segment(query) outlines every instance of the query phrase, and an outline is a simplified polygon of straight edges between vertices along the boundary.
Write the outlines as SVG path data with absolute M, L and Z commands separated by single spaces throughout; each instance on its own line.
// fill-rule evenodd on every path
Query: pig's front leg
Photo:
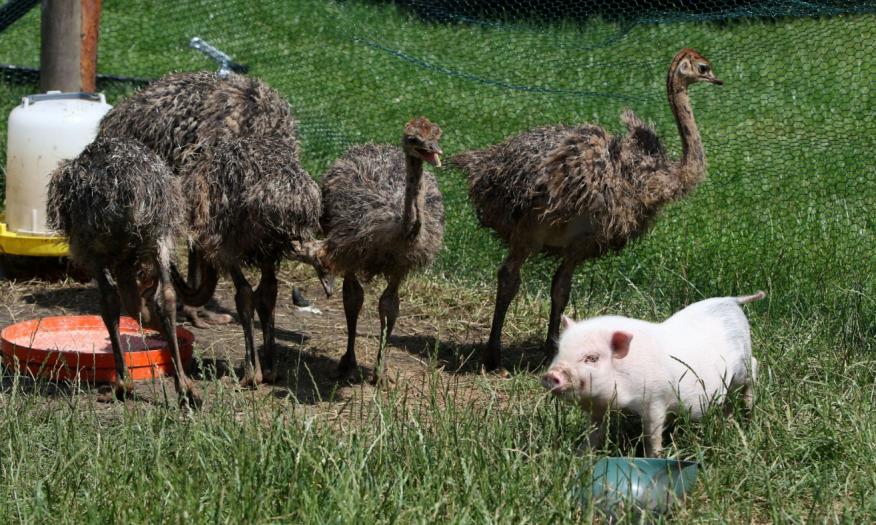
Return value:
M 659 457 L 662 451 L 662 438 L 666 416 L 666 410 L 662 407 L 650 407 L 648 413 L 642 417 L 643 428 L 645 435 L 645 453 L 647 457 Z

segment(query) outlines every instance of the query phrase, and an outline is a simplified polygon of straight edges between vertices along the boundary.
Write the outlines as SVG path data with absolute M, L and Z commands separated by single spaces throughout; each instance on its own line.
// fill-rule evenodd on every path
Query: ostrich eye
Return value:
M 699 63 L 698 68 L 700 74 L 706 74 L 709 70 L 709 66 L 705 64 L 700 64 Z

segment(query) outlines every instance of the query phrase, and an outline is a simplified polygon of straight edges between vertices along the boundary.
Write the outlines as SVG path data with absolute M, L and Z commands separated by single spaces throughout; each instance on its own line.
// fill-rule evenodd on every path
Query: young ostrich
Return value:
M 450 162 L 468 173 L 470 195 L 481 225 L 494 229 L 510 249 L 498 273 L 496 303 L 489 340 L 482 356 L 483 368 L 493 370 L 501 368 L 501 332 L 508 307 L 519 288 L 521 266 L 531 254 L 542 252 L 558 256 L 562 259 L 552 281 L 550 318 L 544 350 L 549 355 L 555 354 L 561 315 L 568 301 L 574 270 L 581 262 L 624 247 L 629 240 L 645 232 L 662 206 L 686 195 L 704 178 L 706 167 L 703 145 L 692 111 L 687 89 L 691 84 L 702 81 L 720 85 L 708 61 L 693 49 L 683 49 L 672 59 L 667 78 L 668 99 L 682 140 L 682 158 L 676 161 L 669 159 L 654 130 L 626 109 L 621 117 L 628 129 L 627 136 L 612 136 L 600 127 L 589 125 L 543 127 L 526 132 L 484 150 L 461 153 Z
M 189 158 L 209 145 L 219 141 L 248 136 L 267 136 L 288 139 L 293 145 L 296 159 L 299 151 L 298 125 L 292 114 L 289 104 L 277 91 L 258 79 L 232 73 L 224 78 L 213 72 L 187 72 L 167 75 L 148 85 L 110 110 L 100 123 L 99 136 L 126 137 L 138 140 L 160 155 L 177 175 L 186 176 L 186 166 L 196 166 Z M 196 286 L 215 277 L 215 271 L 205 265 L 196 248 L 189 251 L 189 285 Z M 230 316 L 217 314 L 185 305 L 183 311 L 196 327 L 204 328 L 209 324 L 222 324 L 231 321 Z M 194 199 L 193 195 L 186 195 L 187 200 Z
M 192 200 L 189 216 L 192 242 L 210 268 L 230 274 L 236 289 L 235 302 L 245 337 L 245 358 L 243 386 L 252 386 L 275 377 L 274 356 L 274 311 L 277 294 L 276 270 L 285 256 L 315 265 L 327 295 L 331 294 L 332 278 L 320 269 L 321 242 L 315 240 L 322 208 L 319 187 L 298 162 L 295 143 L 288 139 L 265 137 L 247 137 L 218 142 L 202 157 L 192 160 L 193 165 L 185 167 L 185 195 Z M 174 279 L 185 301 L 198 307 L 210 299 L 213 289 L 191 290 L 179 274 L 174 273 Z M 258 312 L 263 332 L 266 365 L 262 366 L 256 352 L 253 333 L 253 310 Z M 242 271 L 243 265 L 261 269 L 261 280 L 254 292 Z
M 399 310 L 399 286 L 408 273 L 431 263 L 442 246 L 444 221 L 444 212 L 442 198 L 433 175 L 423 170 L 424 161 L 439 168 L 442 151 L 438 145 L 441 129 L 422 116 L 411 121 L 405 126 L 401 149 L 393 146 L 368 144 L 352 147 L 328 169 L 322 180 L 322 192 L 324 208 L 321 224 L 326 236 L 325 245 L 332 270 L 343 275 L 343 300 L 348 332 L 347 349 L 339 364 L 338 372 L 342 377 L 353 373 L 357 366 L 355 351 L 356 327 L 364 296 L 359 279 L 369 280 L 377 275 L 384 275 L 388 284 L 379 301 L 379 314 L 381 326 L 381 342 L 372 382 L 380 382 L 382 375 L 382 350 L 392 332 Z
M 200 396 L 184 372 L 176 334 L 176 296 L 170 275 L 175 239 L 181 229 L 183 202 L 179 181 L 161 159 L 138 142 L 125 139 L 98 138 L 76 158 L 63 164 L 54 171 L 48 189 L 48 215 L 51 226 L 68 237 L 71 257 L 76 264 L 91 271 L 100 288 L 102 317 L 110 336 L 116 370 L 115 395 L 122 400 L 132 389 L 118 332 L 121 302 L 130 316 L 140 317 L 145 326 L 158 319 L 158 327 L 173 352 L 176 389 L 183 404 L 200 405 Z M 137 282 L 139 272 L 143 282 L 157 282 L 157 287 L 143 296 Z M 143 308 L 143 299 L 149 299 L 148 310 Z

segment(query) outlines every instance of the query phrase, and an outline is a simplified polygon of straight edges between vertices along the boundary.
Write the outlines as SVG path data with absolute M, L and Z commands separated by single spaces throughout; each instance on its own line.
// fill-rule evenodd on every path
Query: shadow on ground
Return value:
M 394 336 L 390 337 L 390 343 L 394 348 L 403 350 L 428 362 L 434 362 L 436 367 L 443 367 L 447 372 L 461 374 L 480 373 L 480 355 L 485 343 L 458 343 L 451 341 L 441 341 L 433 336 L 425 335 L 423 336 Z M 545 357 L 541 349 L 541 342 L 529 341 L 523 341 L 502 348 L 502 362 L 507 369 L 516 373 L 528 373 L 535 372 L 543 368 L 549 360 Z

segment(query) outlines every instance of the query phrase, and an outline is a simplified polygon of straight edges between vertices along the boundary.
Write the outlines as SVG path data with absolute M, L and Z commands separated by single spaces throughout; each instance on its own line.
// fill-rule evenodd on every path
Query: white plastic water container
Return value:
M 51 173 L 61 161 L 76 157 L 96 136 L 100 120 L 111 107 L 106 101 L 104 94 L 48 92 L 24 97 L 21 104 L 12 111 L 8 120 L 5 217 L 7 229 L 11 232 L 29 235 L 51 235 L 46 223 L 47 187 Z

